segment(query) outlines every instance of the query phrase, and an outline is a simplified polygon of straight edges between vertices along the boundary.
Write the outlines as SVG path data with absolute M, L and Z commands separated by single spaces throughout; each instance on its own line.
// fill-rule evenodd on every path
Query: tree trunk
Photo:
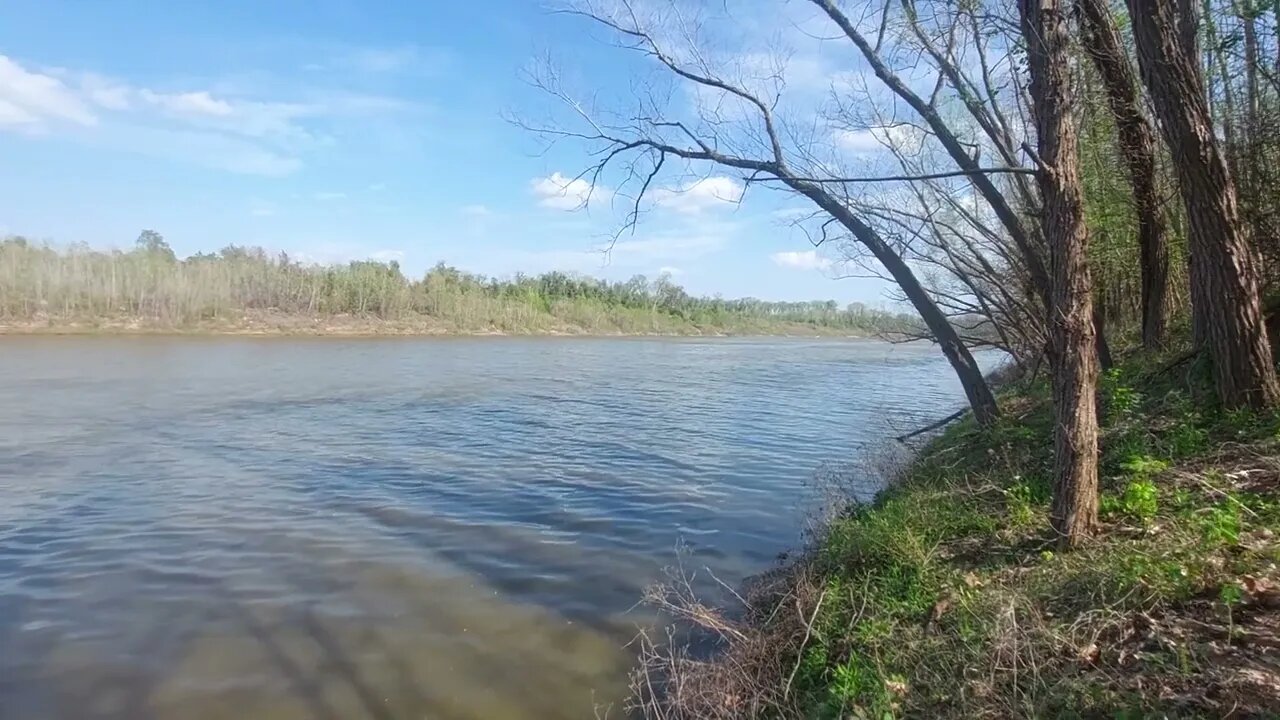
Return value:
M 1252 0 L 1242 0 L 1236 9 L 1241 19 L 1244 42 L 1244 56 L 1245 88 L 1246 94 L 1244 138 L 1246 150 L 1252 151 L 1256 145 L 1258 133 L 1260 102 L 1258 75 L 1259 46 L 1257 30 L 1256 11 Z
M 1094 334 L 1091 279 L 1087 257 L 1088 233 L 1084 222 L 1083 195 L 1079 174 L 1078 143 L 1072 108 L 1068 30 L 1062 0 L 1019 0 L 1022 32 L 1027 46 L 1030 86 L 1041 167 L 1038 177 L 1043 204 L 1042 229 L 1049 251 L 1052 297 L 1050 332 L 1052 342 L 1055 464 L 1051 522 L 1064 548 L 1077 546 L 1096 529 L 1098 508 L 1098 436 L 1096 390 L 1098 374 L 1098 359 Z
M 820 187 L 797 180 L 784 178 L 792 188 L 808 197 L 850 231 L 857 240 L 871 252 L 891 276 L 912 304 L 955 371 L 973 411 L 977 423 L 987 427 L 999 417 L 999 411 L 993 393 L 975 360 L 944 313 L 923 287 L 908 264 L 869 226 L 864 223 L 840 201 Z
M 1227 408 L 1275 406 L 1280 400 L 1280 387 L 1277 383 L 1262 316 L 1259 293 L 1258 264 L 1241 226 L 1235 188 L 1214 134 L 1194 47 L 1189 47 L 1178 31 L 1189 20 L 1179 15 L 1177 0 L 1127 0 L 1144 81 L 1156 108 L 1177 171 L 1190 228 L 1189 241 L 1193 310 L 1207 339 L 1218 395 Z
M 1115 118 L 1119 147 L 1128 169 L 1137 219 L 1141 266 L 1142 341 L 1147 349 L 1156 350 L 1165 346 L 1166 314 L 1169 266 L 1168 231 L 1157 188 L 1156 150 L 1154 131 L 1142 108 L 1136 76 L 1127 55 L 1114 19 L 1105 0 L 1079 0 L 1085 47 L 1104 84 L 1110 109 Z
M 1095 344 L 1099 368 L 1103 372 L 1110 370 L 1114 363 L 1109 344 L 1106 337 L 1106 322 L 1105 313 L 1100 303 L 1094 301 L 1092 312 L 1092 321 L 1094 328 Z

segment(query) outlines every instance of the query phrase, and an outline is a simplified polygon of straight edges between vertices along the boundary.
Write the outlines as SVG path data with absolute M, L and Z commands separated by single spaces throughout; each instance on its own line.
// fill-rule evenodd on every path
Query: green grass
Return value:
M 1059 553 L 1048 530 L 1052 430 L 1047 388 L 1042 384 L 1011 389 L 1001 398 L 1006 416 L 994 427 L 983 431 L 962 420 L 927 446 L 900 479 L 870 504 L 857 507 L 833 523 L 810 560 L 823 601 L 801 655 L 784 661 L 796 667 L 791 708 L 778 714 L 817 718 L 962 717 L 1193 717 L 1219 715 L 1236 702 L 1259 713 L 1280 712 L 1264 681 L 1277 679 L 1275 655 L 1262 682 L 1247 669 L 1266 651 L 1248 644 L 1249 633 L 1275 631 L 1276 611 L 1265 609 L 1256 594 L 1280 582 L 1275 566 L 1280 560 L 1280 494 L 1276 415 L 1219 411 L 1210 402 L 1203 367 L 1157 371 L 1158 360 L 1127 365 L 1106 375 L 1102 395 L 1102 534 L 1077 552 Z

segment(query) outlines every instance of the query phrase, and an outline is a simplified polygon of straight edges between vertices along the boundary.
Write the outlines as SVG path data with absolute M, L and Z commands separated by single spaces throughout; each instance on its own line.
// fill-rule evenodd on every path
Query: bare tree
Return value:
M 1042 240 L 1028 226 L 1023 217 L 987 173 L 976 172 L 981 168 L 977 157 L 939 110 L 936 103 L 917 92 L 886 62 L 878 42 L 874 44 L 833 0 L 810 0 L 826 14 L 855 46 L 881 82 L 916 113 L 938 140 L 956 166 L 971 173 L 972 182 L 999 219 L 1017 248 L 1034 291 L 1047 307 L 1049 303 L 1049 282 L 1042 258 Z M 964 75 L 945 47 L 940 47 L 921 29 L 914 1 L 902 0 L 908 25 L 942 75 L 942 80 L 950 84 L 968 111 L 992 140 L 1004 161 L 1013 164 L 1016 160 L 1015 144 L 1006 126 L 1001 127 L 998 116 L 979 103 L 975 95 L 976 84 Z
M 563 102 L 576 119 L 576 129 L 560 125 L 528 126 L 550 140 L 571 139 L 587 145 L 598 160 L 581 175 L 595 184 L 611 164 L 623 164 L 626 175 L 637 184 L 627 222 L 636 223 L 647 192 L 668 162 L 702 163 L 741 172 L 747 184 L 774 183 L 809 201 L 869 253 L 889 275 L 918 313 L 958 376 L 978 422 L 988 424 L 999 415 L 995 399 L 974 358 L 948 317 L 905 259 L 850 202 L 850 186 L 887 179 L 834 175 L 815 149 L 813 138 L 781 122 L 777 109 L 782 87 L 780 68 L 766 74 L 764 89 L 722 70 L 698 41 L 700 21 L 688 17 L 678 3 L 671 3 L 659 18 L 641 11 L 631 0 L 608 2 L 584 0 L 565 11 L 609 30 L 623 47 L 644 56 L 688 88 L 714 96 L 710 111 L 686 118 L 654 93 L 638 93 L 632 111 L 605 116 L 566 92 L 555 73 L 543 72 L 534 83 Z M 671 22 L 670 33 L 680 40 L 678 50 L 667 47 L 659 30 L 663 20 Z M 960 168 L 961 173 L 976 180 L 993 171 L 970 162 Z
M 1038 152 L 1042 166 L 1038 177 L 1043 205 L 1041 224 L 1050 254 L 1052 300 L 1050 335 L 1052 340 L 1055 468 L 1051 522 L 1064 547 L 1076 546 L 1096 528 L 1098 505 L 1098 476 L 1096 396 L 1098 369 L 1092 313 L 1092 284 L 1087 257 L 1088 232 L 1085 227 L 1076 130 L 1073 117 L 1068 32 L 1062 0 L 1020 0 L 1019 11 L 1027 49 L 1031 96 L 1036 122 Z
M 1189 224 L 1191 298 L 1195 324 L 1207 339 L 1218 395 L 1227 407 L 1274 407 L 1280 400 L 1280 395 L 1261 310 L 1258 264 L 1241 222 L 1234 183 L 1215 136 L 1193 38 L 1186 30 L 1196 24 L 1189 3 L 1172 0 L 1128 0 L 1142 77 L 1159 116 L 1165 139 L 1172 155 Z
M 1085 49 L 1102 79 L 1110 109 L 1115 118 L 1118 146 L 1127 166 L 1138 225 L 1138 242 L 1140 251 L 1142 340 L 1147 349 L 1160 349 L 1165 343 L 1169 264 L 1168 231 L 1157 186 L 1155 134 L 1142 108 L 1137 79 L 1106 0 L 1078 0 Z

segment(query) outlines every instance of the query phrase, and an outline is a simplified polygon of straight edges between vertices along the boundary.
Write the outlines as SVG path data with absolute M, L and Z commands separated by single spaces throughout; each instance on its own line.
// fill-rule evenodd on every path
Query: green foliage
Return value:
M 1104 516 L 1141 523 L 1147 530 L 1109 523 L 1110 532 L 1072 552 L 1054 552 L 1047 527 L 1052 408 L 1040 385 L 1004 397 L 1005 418 L 987 430 L 962 422 L 947 429 L 875 503 L 858 506 L 831 526 L 813 558 L 827 591 L 795 683 L 808 717 L 1141 717 L 1170 715 L 1171 706 L 1148 687 L 1198 687 L 1207 662 L 1192 650 L 1146 651 L 1137 659 L 1122 648 L 1130 619 L 1147 615 L 1170 618 L 1215 596 L 1230 610 L 1246 602 L 1238 577 L 1264 574 L 1280 557 L 1275 541 L 1259 550 L 1258 538 L 1280 534 L 1280 501 L 1266 490 L 1241 490 L 1239 476 L 1207 467 L 1225 450 L 1246 443 L 1274 443 L 1277 423 L 1274 413 L 1226 413 L 1193 401 L 1201 387 L 1123 367 L 1104 380 L 1104 464 L 1111 489 L 1102 498 Z
M 1183 458 L 1204 452 L 1208 448 L 1209 436 L 1205 427 L 1203 414 L 1185 394 L 1175 392 L 1169 400 L 1169 416 L 1172 422 L 1171 428 L 1163 434 L 1161 445 L 1168 456 L 1175 459 Z
M 870 663 L 857 655 L 834 667 L 828 689 L 829 696 L 824 711 L 825 716 L 835 718 L 845 717 L 844 711 L 849 710 L 857 717 L 882 719 L 894 717 L 892 697 L 885 682 L 901 682 L 900 677 L 884 678 Z
M 1133 455 L 1119 464 L 1129 480 L 1118 497 L 1110 494 L 1104 494 L 1101 499 L 1101 511 L 1107 515 L 1122 515 L 1146 525 L 1150 524 L 1158 512 L 1158 491 L 1154 478 L 1169 468 L 1169 463 L 1146 455 Z
M 1044 503 L 1033 488 L 1026 483 L 1020 483 L 1009 488 L 1004 491 L 1010 522 L 1017 526 L 1029 526 L 1041 519 L 1036 509 Z
M 1235 584 L 1224 584 L 1219 591 L 1219 600 L 1228 606 L 1238 605 L 1244 600 L 1244 594 L 1242 588 Z
M 1201 535 L 1205 543 L 1211 546 L 1232 546 L 1238 543 L 1240 531 L 1240 516 L 1238 506 L 1233 503 L 1224 503 L 1212 507 L 1198 516 Z
M 1122 463 L 1122 468 L 1138 481 L 1148 482 L 1157 475 L 1165 471 L 1170 467 L 1168 462 L 1147 456 L 1134 456 Z
M 1158 511 L 1157 490 L 1154 482 L 1148 479 L 1131 481 L 1126 486 L 1122 494 L 1117 498 L 1107 495 L 1103 495 L 1101 509 L 1104 514 L 1122 514 L 1145 524 L 1150 524 Z
M 440 263 L 419 279 L 406 278 L 397 262 L 356 261 L 341 265 L 306 264 L 256 248 L 229 246 L 215 254 L 198 254 L 180 261 L 159 232 L 143 231 L 131 252 L 97 251 L 81 245 L 59 250 L 14 237 L 0 241 L 0 320 L 82 321 L 128 319 L 173 326 L 242 318 L 248 313 L 275 313 L 298 317 L 360 316 L 387 321 L 432 319 L 444 330 L 530 332 L 583 329 L 588 331 L 634 333 L 767 332 L 871 334 L 912 329 L 918 324 L 910 316 L 873 310 L 858 302 L 841 308 L 833 301 L 792 302 L 692 297 L 665 275 L 653 280 L 638 275 L 623 283 L 553 272 L 502 280 L 473 275 Z
M 1113 368 L 1102 376 L 1099 389 L 1105 417 L 1111 423 L 1132 418 L 1143 399 L 1143 395 L 1131 386 L 1125 383 L 1122 368 Z

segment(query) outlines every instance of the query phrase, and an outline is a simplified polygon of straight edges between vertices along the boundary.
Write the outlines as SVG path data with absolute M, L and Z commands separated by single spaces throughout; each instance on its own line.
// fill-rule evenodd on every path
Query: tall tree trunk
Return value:
M 865 247 L 873 254 L 894 280 L 920 315 L 926 326 L 955 371 L 973 411 L 976 422 L 984 426 L 990 425 L 999 415 L 998 406 L 987 382 L 975 360 L 942 310 L 924 288 L 910 267 L 895 250 L 889 247 L 874 229 L 864 223 L 845 205 L 824 189 L 813 184 L 789 178 L 788 185 L 805 195 L 839 222 Z
M 1188 47 L 1179 30 L 1188 19 L 1179 16 L 1177 0 L 1128 0 L 1142 75 L 1160 118 L 1162 129 L 1173 158 L 1190 227 L 1189 238 L 1193 311 L 1207 337 L 1218 395 L 1226 407 L 1274 407 L 1280 400 L 1280 395 L 1262 317 L 1259 294 L 1258 263 L 1242 229 L 1235 189 L 1214 134 L 1194 47 Z
M 1110 109 L 1115 118 L 1119 147 L 1128 168 L 1137 219 L 1141 267 L 1142 341 L 1147 349 L 1160 349 L 1165 341 L 1169 264 L 1168 231 L 1157 189 L 1156 149 L 1154 131 L 1141 106 L 1136 74 L 1131 66 L 1114 19 L 1105 0 L 1077 0 L 1081 11 L 1085 48 L 1103 81 Z
M 1084 221 L 1083 194 L 1079 173 L 1078 141 L 1072 106 L 1068 30 L 1062 0 L 1019 0 L 1022 33 L 1027 46 L 1030 86 L 1041 167 L 1038 177 L 1043 205 L 1041 226 L 1049 250 L 1052 297 L 1050 332 L 1052 342 L 1055 464 L 1051 521 L 1063 547 L 1077 546 L 1096 529 L 1098 506 L 1098 450 L 1097 399 L 1098 357 L 1095 346 L 1092 285 L 1087 256 L 1088 235 Z
M 1257 139 L 1260 101 L 1258 74 L 1259 47 L 1255 6 L 1252 0 L 1242 0 L 1236 7 L 1242 24 L 1244 44 L 1244 62 L 1246 101 L 1245 109 L 1246 113 L 1244 134 L 1246 149 L 1252 150 Z

